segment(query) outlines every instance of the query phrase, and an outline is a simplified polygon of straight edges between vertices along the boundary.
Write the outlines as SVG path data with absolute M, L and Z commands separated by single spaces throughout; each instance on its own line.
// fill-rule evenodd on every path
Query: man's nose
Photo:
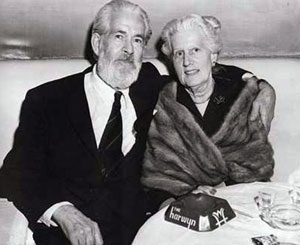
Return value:
M 184 54 L 183 61 L 183 66 L 187 67 L 188 66 L 191 64 L 191 58 L 189 54 Z
M 127 40 L 124 44 L 123 48 L 123 52 L 128 55 L 131 55 L 132 54 L 134 50 L 132 42 L 129 40 Z

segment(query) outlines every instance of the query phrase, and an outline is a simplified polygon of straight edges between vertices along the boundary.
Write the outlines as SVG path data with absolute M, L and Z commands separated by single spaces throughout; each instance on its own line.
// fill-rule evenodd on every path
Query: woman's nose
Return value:
M 187 67 L 188 66 L 191 64 L 191 59 L 189 55 L 188 54 L 184 54 L 183 61 L 183 66 Z

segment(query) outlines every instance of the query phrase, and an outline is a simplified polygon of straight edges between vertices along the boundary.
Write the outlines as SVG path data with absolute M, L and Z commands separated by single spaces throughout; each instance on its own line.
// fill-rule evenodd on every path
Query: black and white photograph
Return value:
M 0 245 L 254 245 L 300 245 L 300 0 L 134 0 L 1 0 L 0 9 Z

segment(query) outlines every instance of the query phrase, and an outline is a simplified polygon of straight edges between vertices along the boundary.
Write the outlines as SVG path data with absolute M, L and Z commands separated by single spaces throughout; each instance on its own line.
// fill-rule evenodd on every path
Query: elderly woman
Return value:
M 203 17 L 193 14 L 174 20 L 166 25 L 162 32 L 162 52 L 172 61 L 179 82 L 174 81 L 166 85 L 160 94 L 154 117 L 149 130 L 149 135 L 143 168 L 142 183 L 147 187 L 165 192 L 167 196 L 180 196 L 204 185 L 214 186 L 223 182 L 232 183 L 259 181 L 266 181 L 272 176 L 274 164 L 272 148 L 267 139 L 267 132 L 260 119 L 250 120 L 250 113 L 253 102 L 259 91 L 257 79 L 253 78 L 245 83 L 234 77 L 226 79 L 211 70 L 218 68 L 216 62 L 222 47 L 220 35 L 220 23 L 215 17 Z

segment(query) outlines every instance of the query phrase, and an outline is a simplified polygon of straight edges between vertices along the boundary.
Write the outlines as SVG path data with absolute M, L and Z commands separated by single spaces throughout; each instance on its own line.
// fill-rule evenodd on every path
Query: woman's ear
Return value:
M 94 53 L 94 54 L 98 56 L 99 52 L 99 48 L 101 41 L 101 37 L 99 33 L 93 33 L 91 37 L 91 43 L 92 49 Z
M 170 50 L 167 44 L 165 43 L 167 42 L 164 42 L 161 47 L 161 50 L 164 55 L 169 56 L 170 54 Z
M 218 59 L 218 53 L 211 53 L 211 58 L 212 66 L 216 66 L 215 65 Z

